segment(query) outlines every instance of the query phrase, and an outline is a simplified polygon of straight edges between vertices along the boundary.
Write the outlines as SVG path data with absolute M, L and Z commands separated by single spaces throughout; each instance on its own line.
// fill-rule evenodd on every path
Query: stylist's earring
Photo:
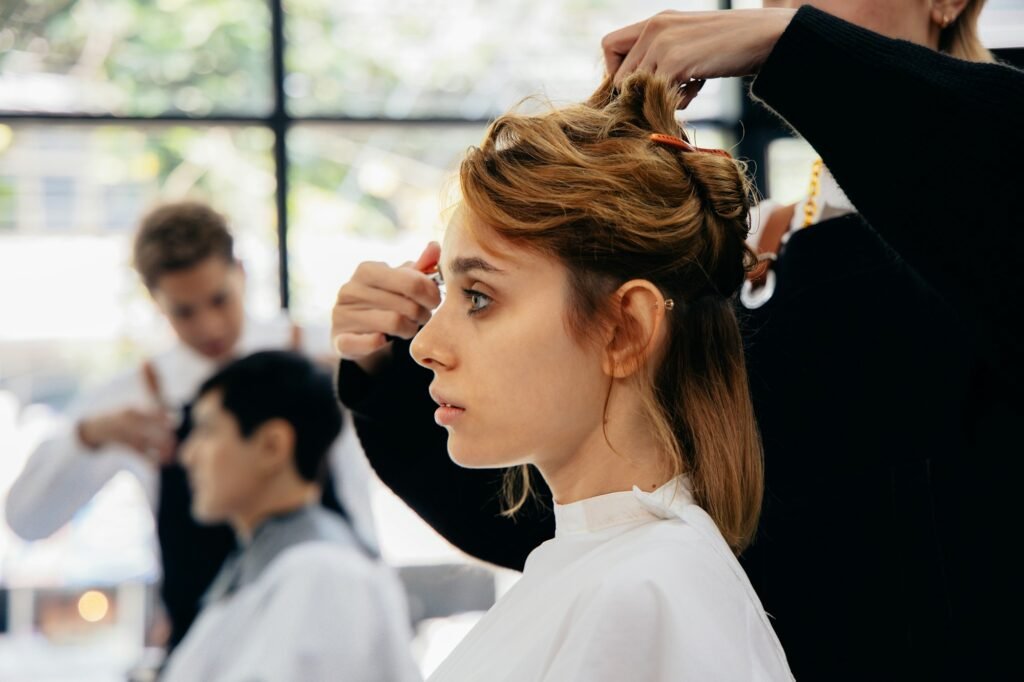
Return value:
M 666 299 L 664 305 L 666 311 L 670 311 L 674 309 L 675 304 L 673 299 Z

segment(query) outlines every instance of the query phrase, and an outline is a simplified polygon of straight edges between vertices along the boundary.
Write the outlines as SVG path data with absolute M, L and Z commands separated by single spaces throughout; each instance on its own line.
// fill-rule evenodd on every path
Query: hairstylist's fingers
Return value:
M 679 19 L 681 13 L 667 10 L 653 16 L 643 23 L 640 33 L 622 63 L 615 77 L 616 85 L 620 84 L 630 74 L 639 70 L 645 70 L 657 73 L 658 66 L 663 60 L 659 50 L 656 50 L 656 40 L 659 45 L 663 46 L 665 42 L 665 33 L 670 30 Z
M 147 444 L 147 450 L 146 454 L 158 465 L 164 465 L 172 463 L 175 457 L 176 451 L 177 441 L 174 434 L 164 427 L 152 430 L 146 434 Z
M 157 453 L 157 464 L 161 466 L 167 466 L 173 464 L 177 459 L 178 451 L 176 446 L 177 444 L 175 441 L 171 446 L 160 449 Z
M 652 19 L 648 29 L 649 36 L 645 53 L 636 66 L 635 71 L 646 71 L 679 84 L 681 88 L 691 81 L 695 75 L 694 53 L 700 49 L 697 44 L 701 39 L 694 31 L 692 25 L 694 17 L 676 12 L 667 12 L 658 15 Z
M 614 77 L 614 82 L 617 87 L 621 86 L 623 81 L 631 74 L 637 70 L 640 64 L 646 56 L 649 39 L 649 34 L 645 29 L 633 46 L 625 56 Z
M 615 76 L 627 55 L 633 47 L 643 28 L 646 20 L 622 28 L 605 35 L 601 42 L 607 75 Z
M 680 86 L 680 101 L 676 108 L 680 109 L 684 109 L 696 98 L 706 81 L 698 79 L 699 80 L 692 80 Z
M 646 52 L 643 57 L 633 69 L 634 72 L 648 72 L 655 75 L 659 74 L 659 61 L 660 56 L 655 50 L 653 45 Z
M 119 420 L 116 429 L 116 440 L 130 447 L 142 455 L 156 463 L 173 452 L 176 442 L 174 435 L 171 430 L 166 415 L 161 411 L 143 411 L 130 409 L 115 418 Z
M 389 342 L 385 335 L 381 333 L 368 333 L 364 334 L 352 333 L 342 333 L 334 337 L 333 344 L 335 349 L 343 359 L 352 360 L 359 360 L 387 346 Z
M 783 8 L 697 12 L 662 12 L 649 19 L 619 67 L 614 79 L 617 85 L 633 71 L 644 69 L 683 84 L 695 79 L 741 76 L 757 73 L 794 16 L 796 10 Z

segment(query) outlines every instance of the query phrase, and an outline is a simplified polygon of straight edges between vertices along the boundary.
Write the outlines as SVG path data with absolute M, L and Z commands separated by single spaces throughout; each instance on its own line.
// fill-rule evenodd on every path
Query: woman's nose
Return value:
M 410 345 L 410 354 L 418 364 L 435 372 L 451 366 L 451 353 L 443 348 L 443 340 L 447 337 L 440 327 L 441 311 L 440 308 L 429 321 L 424 325 L 413 339 Z

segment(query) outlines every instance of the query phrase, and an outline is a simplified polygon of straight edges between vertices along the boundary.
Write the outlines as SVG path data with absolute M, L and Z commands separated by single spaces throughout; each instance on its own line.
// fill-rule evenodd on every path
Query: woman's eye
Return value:
M 481 312 L 489 306 L 492 300 L 489 296 L 478 291 L 470 289 L 464 289 L 464 293 L 470 304 L 469 314 L 475 314 Z

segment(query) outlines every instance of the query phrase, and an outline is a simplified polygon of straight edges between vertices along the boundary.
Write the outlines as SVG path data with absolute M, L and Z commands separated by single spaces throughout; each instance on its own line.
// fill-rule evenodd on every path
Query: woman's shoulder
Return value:
M 588 616 L 600 620 L 654 623 L 658 631 L 673 633 L 672 638 L 680 648 L 695 654 L 704 647 L 732 649 L 738 638 L 761 652 L 760 658 L 784 661 L 777 639 L 760 602 L 742 568 L 720 535 L 709 537 L 701 516 L 711 519 L 694 505 L 693 519 L 681 518 L 667 519 L 638 528 L 621 548 L 617 561 L 592 583 L 580 603 L 586 603 Z
M 605 632 L 605 624 L 614 623 L 616 633 L 625 630 L 637 632 L 654 642 L 663 642 L 663 650 L 670 660 L 709 666 L 711 670 L 721 664 L 721 657 L 757 659 L 758 664 L 779 672 L 769 679 L 787 679 L 784 655 L 760 602 L 735 559 L 722 556 L 713 543 L 697 528 L 681 519 L 668 519 L 636 529 L 613 563 L 600 570 L 600 575 L 580 590 L 569 613 L 573 628 L 580 632 Z
M 664 603 L 674 603 L 689 608 L 703 603 L 709 606 L 731 601 L 737 608 L 761 610 L 760 602 L 754 594 L 747 576 L 710 518 L 702 509 L 694 505 L 679 517 L 661 520 L 639 527 L 618 540 L 613 559 L 594 584 L 595 595 L 604 592 L 629 595 L 656 594 Z

